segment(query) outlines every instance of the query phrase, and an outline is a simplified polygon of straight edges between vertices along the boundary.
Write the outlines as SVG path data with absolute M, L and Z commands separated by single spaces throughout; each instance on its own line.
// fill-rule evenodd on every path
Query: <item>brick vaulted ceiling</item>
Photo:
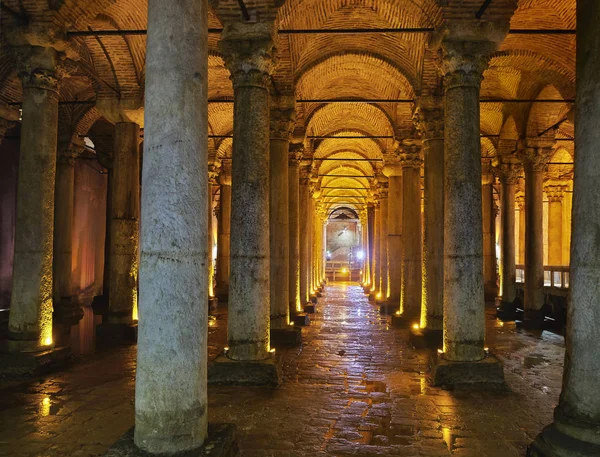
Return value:
M 295 94 L 297 99 L 411 99 L 436 92 L 442 85 L 436 69 L 437 53 L 428 48 L 431 33 L 309 34 L 280 33 L 276 42 L 278 65 L 273 76 L 274 90 L 281 94 Z M 315 161 L 319 174 L 376 176 L 384 160 L 392 154 L 403 139 L 417 137 L 412 122 L 413 103 L 357 103 L 302 102 L 297 104 L 297 120 L 293 142 L 305 142 L 306 149 L 318 159 L 335 158 L 348 161 Z M 437 28 L 446 20 L 473 18 L 484 0 L 245 0 L 248 9 L 257 11 L 259 20 L 274 20 L 278 30 L 360 28 Z M 531 35 L 509 34 L 492 58 L 482 84 L 482 97 L 498 99 L 572 99 L 575 93 L 575 35 Z M 104 97 L 143 97 L 145 70 L 145 36 L 141 35 L 72 37 L 70 41 L 72 62 L 61 88 L 61 101 L 92 100 Z M 32 24 L 64 30 L 145 30 L 147 25 L 147 0 L 2 0 L 5 6 L 1 19 L 3 39 L 23 16 Z M 558 123 L 557 137 L 565 140 L 573 137 L 573 124 L 567 118 L 572 105 L 557 103 L 498 103 L 481 103 L 482 149 L 486 155 L 494 154 L 499 136 L 512 139 L 533 136 Z M 510 19 L 510 29 L 575 29 L 576 0 L 492 0 L 481 20 Z M 232 85 L 217 46 L 219 33 L 210 33 L 209 38 L 209 99 L 220 99 L 233 97 Z M 92 105 L 60 105 L 61 135 L 86 134 L 101 115 Z M 0 54 L 0 101 L 20 102 L 21 91 L 12 54 L 3 43 Z M 209 108 L 209 134 L 230 135 L 233 129 L 233 105 L 225 103 L 210 103 Z M 241 19 L 236 0 L 211 0 L 209 28 L 221 28 L 224 22 Z M 210 138 L 215 150 L 222 157 L 231 155 L 231 138 Z M 367 187 L 371 179 L 326 178 L 344 186 Z M 393 138 L 368 139 L 310 139 L 309 136 L 357 136 L 362 135 L 388 136 Z M 559 147 L 573 153 L 573 144 L 562 140 Z M 370 163 L 354 159 L 379 159 Z

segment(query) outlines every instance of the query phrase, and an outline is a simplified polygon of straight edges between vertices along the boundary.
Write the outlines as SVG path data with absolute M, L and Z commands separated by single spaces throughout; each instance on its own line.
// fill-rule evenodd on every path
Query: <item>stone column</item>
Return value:
M 372 280 L 372 288 L 371 286 L 372 295 L 370 296 L 373 300 L 377 299 L 380 292 L 381 262 L 380 263 L 381 243 L 381 216 L 380 203 L 377 195 L 377 199 L 374 203 L 373 244 L 373 257 Z
M 302 157 L 302 152 L 299 150 L 289 151 L 288 172 L 289 226 L 289 311 L 291 316 L 302 312 L 302 305 L 300 295 L 300 264 L 299 209 L 300 197 L 299 182 L 300 178 L 299 169 L 299 163 Z
M 364 209 L 359 211 L 359 216 L 361 231 L 361 249 L 363 253 L 361 272 L 361 286 L 364 288 L 366 284 L 366 280 L 368 277 L 367 268 L 368 264 L 367 259 L 367 246 L 368 242 L 367 240 L 368 236 L 367 231 L 367 221 L 366 212 Z
M 216 294 L 218 299 L 222 301 L 228 301 L 229 291 L 230 263 L 230 238 L 231 216 L 231 159 L 223 159 L 221 165 L 221 172 L 219 176 L 220 192 L 220 199 L 218 219 L 217 256 L 216 279 Z
M 544 190 L 547 196 L 549 204 L 548 209 L 548 264 L 551 266 L 563 266 L 562 251 L 562 242 L 563 234 L 562 225 L 563 219 L 562 202 L 566 186 L 554 185 L 545 185 Z
M 526 229 L 525 206 L 525 200 L 524 195 L 516 195 L 515 199 L 516 205 L 519 210 L 519 246 L 518 259 L 517 263 L 521 265 L 525 265 L 525 235 Z
M 541 328 L 544 318 L 544 312 L 542 308 L 544 304 L 544 274 L 543 241 L 544 234 L 543 223 L 543 185 L 544 171 L 552 149 L 548 147 L 526 147 L 520 154 L 525 170 L 525 217 L 526 221 L 525 242 L 525 295 L 524 304 L 525 312 L 523 324 L 526 328 Z
M 600 143 L 600 132 L 597 127 L 600 117 L 600 107 L 596 101 L 600 98 L 599 61 L 597 57 L 600 53 L 600 36 L 597 32 L 597 26 L 600 15 L 600 3 L 593 0 L 578 0 L 577 5 L 577 45 L 575 137 L 577 148 L 575 159 L 571 256 L 570 299 L 568 311 L 566 338 L 566 350 L 562 391 L 554 415 L 554 422 L 539 435 L 528 451 L 528 457 L 590 457 L 600 455 L 600 375 L 600 339 L 597 332 L 600 319 L 600 255 L 597 238 L 600 228 L 600 195 L 597 190 L 600 174 L 600 157 L 597 150 Z
M 84 148 L 70 143 L 61 145 L 58 152 L 56 169 L 54 235 L 53 250 L 53 291 L 54 313 L 57 320 L 67 325 L 75 325 L 83 316 L 83 311 L 77 302 L 77 297 L 73 297 L 72 280 L 73 213 L 74 203 L 74 167 L 76 158 Z
M 223 33 L 219 45 L 233 82 L 234 94 L 234 132 L 232 172 L 232 217 L 231 226 L 228 337 L 228 358 L 239 361 L 251 361 L 264 360 L 270 358 L 269 317 L 270 310 L 269 212 L 269 99 L 270 76 L 273 66 L 273 38 L 270 34 L 258 38 L 252 32 L 254 24 L 248 24 L 248 29 L 243 27 L 226 29 Z
M 375 228 L 375 205 L 373 201 L 369 201 L 367 208 L 368 236 L 368 245 L 369 267 L 368 283 L 367 294 L 371 294 L 374 290 L 374 285 L 373 281 L 375 266 L 374 251 L 375 253 L 375 238 L 374 234 Z
M 370 292 L 371 282 L 371 263 L 370 232 L 369 211 L 368 206 L 363 209 L 363 218 L 364 222 L 363 226 L 364 244 L 363 242 L 364 260 L 364 271 L 362 281 L 363 279 L 363 291 L 368 294 Z
M 380 214 L 381 218 L 380 229 L 380 253 L 379 257 L 381 266 L 380 283 L 379 289 L 381 294 L 380 300 L 387 303 L 388 295 L 389 274 L 388 265 L 388 194 L 387 183 L 381 183 L 380 198 Z
M 142 227 L 140 266 L 140 311 L 135 396 L 135 444 L 146 452 L 169 454 L 196 448 L 202 445 L 207 435 L 207 392 L 206 377 L 207 355 L 207 266 L 208 256 L 207 247 L 208 127 L 207 104 L 208 65 L 207 10 L 206 3 L 190 0 L 172 2 L 150 0 L 148 11 L 148 23 L 145 100 L 145 126 L 142 201 Z
M 402 253 L 402 168 L 394 158 L 390 158 L 383 169 L 384 175 L 388 177 L 387 228 L 388 258 L 388 293 L 387 304 L 390 312 L 396 312 L 400 307 L 401 285 Z
M 25 52 L 25 62 L 19 72 L 23 90 L 21 135 L 17 190 L 16 221 L 12 289 L 8 331 L 8 350 L 16 352 L 32 352 L 44 350 L 53 346 L 52 333 L 53 233 L 58 114 L 59 75 L 57 69 L 58 55 L 52 48 L 30 47 Z
M 304 306 L 310 302 L 310 207 L 311 196 L 310 198 L 310 182 L 309 178 L 310 170 L 306 165 L 300 168 L 299 195 L 299 242 L 300 264 L 300 293 L 301 305 Z
M 113 162 L 113 171 L 110 234 L 111 243 L 110 256 L 109 297 L 108 324 L 131 324 L 137 316 L 137 301 L 139 226 L 140 205 L 139 207 L 140 185 L 139 125 L 131 122 L 120 122 L 115 125 L 115 144 Z
M 422 267 L 421 262 L 422 258 L 421 241 L 421 184 L 420 175 L 422 160 L 419 147 L 412 145 L 403 146 L 403 151 L 399 156 L 401 165 L 403 169 L 403 178 L 402 217 L 403 227 L 402 286 L 401 295 L 400 316 L 405 325 L 413 325 L 419 322 L 421 313 L 421 285 Z
M 501 232 L 502 266 L 501 270 L 502 276 L 501 304 L 498 310 L 498 318 L 514 319 L 516 310 L 516 263 L 515 240 L 515 194 L 519 173 L 519 169 L 516 163 L 509 162 L 500 164 L 497 170 L 501 184 L 501 220 L 502 234 Z
M 496 271 L 497 265 L 495 246 L 495 223 L 493 199 L 493 186 L 495 178 L 490 169 L 482 174 L 482 200 L 483 244 L 484 266 L 484 292 L 486 300 L 493 301 L 497 295 L 497 284 Z
M 269 174 L 270 194 L 269 217 L 270 243 L 270 323 L 271 329 L 289 329 L 290 316 L 289 305 L 289 287 L 290 283 L 289 262 L 290 257 L 289 230 L 288 165 L 289 141 L 293 131 L 295 118 L 294 97 L 273 97 L 270 115 L 270 170 Z
M 423 97 L 420 102 L 413 118 L 414 123 L 421 134 L 423 142 L 424 166 L 424 199 L 423 256 L 420 328 L 422 333 L 430 335 L 429 339 L 439 348 L 442 339 L 443 319 L 443 283 L 444 279 L 443 262 L 444 236 L 444 120 L 443 101 L 437 97 Z
M 436 364 L 433 376 L 435 385 L 453 385 L 474 383 L 503 383 L 502 364 L 489 355 L 485 361 L 485 311 L 483 273 L 483 249 L 479 96 L 482 76 L 490 56 L 507 32 L 509 23 L 498 24 L 493 22 L 457 21 L 446 25 L 447 31 L 443 34 L 441 72 L 444 78 L 445 89 L 444 228 L 444 349 Z
M 208 172 L 208 185 L 207 190 L 209 198 L 207 200 L 208 205 L 207 218 L 207 238 L 208 260 L 208 292 L 209 306 L 213 307 L 217 305 L 217 300 L 215 296 L 215 282 L 214 278 L 215 270 L 215 266 L 213 262 L 213 245 L 214 241 L 213 236 L 213 219 L 214 203 L 213 199 L 217 182 L 219 164 L 216 158 L 216 154 L 212 151 L 209 153 Z

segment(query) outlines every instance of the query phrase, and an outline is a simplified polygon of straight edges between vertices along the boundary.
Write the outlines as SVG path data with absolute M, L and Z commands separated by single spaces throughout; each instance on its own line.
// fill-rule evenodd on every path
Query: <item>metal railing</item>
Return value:
M 547 287 L 557 289 L 569 289 L 569 266 L 544 266 L 544 287 Z M 525 265 L 516 265 L 516 283 L 525 283 Z

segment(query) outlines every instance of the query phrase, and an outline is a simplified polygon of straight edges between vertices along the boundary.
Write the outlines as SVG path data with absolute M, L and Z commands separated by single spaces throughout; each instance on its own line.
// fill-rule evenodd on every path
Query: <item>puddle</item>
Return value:
M 547 359 L 542 356 L 544 355 L 538 354 L 530 354 L 524 358 L 524 362 L 523 363 L 525 368 L 532 368 L 539 365 L 545 364 L 549 361 Z

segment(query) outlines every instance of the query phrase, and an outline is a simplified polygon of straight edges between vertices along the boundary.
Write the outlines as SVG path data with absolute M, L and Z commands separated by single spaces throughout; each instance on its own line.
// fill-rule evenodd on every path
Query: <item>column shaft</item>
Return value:
M 518 205 L 519 213 L 519 241 L 518 260 L 517 264 L 524 265 L 525 263 L 525 236 L 526 228 L 525 205 L 525 200 L 523 195 L 516 197 L 516 204 Z
M 543 171 L 525 163 L 525 228 L 525 319 L 540 322 L 543 318 L 541 314 L 541 309 L 544 303 L 544 295 L 543 291 L 544 281 L 543 242 Z
M 501 177 L 502 185 L 501 219 L 502 227 L 502 303 L 512 304 L 516 298 L 516 274 L 515 241 L 515 193 L 516 181 Z
M 376 202 L 374 209 L 374 238 L 373 261 L 372 291 L 375 293 L 376 297 L 381 293 L 380 287 L 381 269 L 381 260 L 380 256 L 381 252 L 381 212 L 380 203 Z
M 380 209 L 381 222 L 380 227 L 380 252 L 381 274 L 380 280 L 381 300 L 386 301 L 389 294 L 389 281 L 388 258 L 388 200 L 387 195 L 381 198 Z
M 374 292 L 375 288 L 374 284 L 375 260 L 374 256 L 375 248 L 375 208 L 374 204 L 370 204 L 367 208 L 368 230 L 368 250 L 369 262 L 368 266 L 369 270 L 368 275 L 368 283 L 370 287 L 370 291 Z
M 563 262 L 562 257 L 562 220 L 563 216 L 562 211 L 562 198 L 557 195 L 548 195 L 549 202 L 548 215 L 548 264 L 551 266 L 562 266 Z
M 216 287 L 219 300 L 227 301 L 229 293 L 230 263 L 230 239 L 231 217 L 231 163 L 228 161 L 223 161 L 221 173 L 219 180 L 220 186 L 220 200 L 218 218 L 217 258 Z
M 299 216 L 300 220 L 299 241 L 300 265 L 300 298 L 302 306 L 310 302 L 310 249 L 309 245 L 310 241 L 310 194 L 309 181 L 307 176 L 301 176 L 299 188 Z
M 495 223 L 493 197 L 493 183 L 494 177 L 490 174 L 483 175 L 482 194 L 483 241 L 484 263 L 484 291 L 486 299 L 492 300 L 497 296 L 496 270 L 497 266 L 495 246 Z
M 387 220 L 388 226 L 388 263 L 389 295 L 388 302 L 396 309 L 400 307 L 401 286 L 402 276 L 401 272 L 402 270 L 402 177 L 399 170 L 395 174 L 389 176 L 388 207 L 388 216 Z
M 200 447 L 207 435 L 207 298 L 208 292 L 207 253 L 208 123 L 207 103 L 208 87 L 208 10 L 206 2 L 183 0 L 171 3 L 160 0 L 150 0 L 148 10 L 145 109 L 145 136 L 142 207 L 143 227 L 140 262 L 140 312 L 135 397 L 135 444 L 149 453 L 173 453 Z
M 289 309 L 290 315 L 302 312 L 300 293 L 300 254 L 299 231 L 299 158 L 290 156 L 288 170 L 289 226 Z

